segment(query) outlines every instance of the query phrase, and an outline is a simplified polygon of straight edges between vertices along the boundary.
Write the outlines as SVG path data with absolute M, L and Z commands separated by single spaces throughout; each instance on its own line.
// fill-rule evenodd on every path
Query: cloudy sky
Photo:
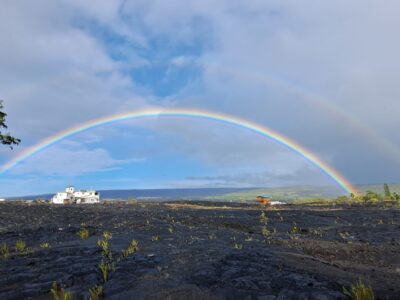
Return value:
M 22 144 L 12 151 L 4 146 L 0 150 L 0 163 L 5 163 L 25 149 L 58 132 L 96 118 L 144 108 L 191 108 L 223 113 L 244 118 L 268 127 L 288 137 L 307 148 L 355 184 L 400 182 L 400 59 L 400 40 L 398 36 L 400 5 L 397 1 L 314 1 L 208 0 L 194 1 L 174 0 L 166 1 L 134 0 L 116 1 L 43 0 L 39 1 L 3 0 L 0 5 L 0 99 L 4 99 L 10 132 L 22 139 Z M 186 118 L 152 118 L 144 120 L 131 120 L 98 127 L 62 141 L 28 159 L 2 175 L 0 179 L 0 196 L 53 192 L 72 184 L 80 188 L 91 187 L 99 189 L 127 188 L 280 186 L 312 184 L 319 185 L 334 185 L 333 181 L 293 151 L 242 128 L 217 122 Z

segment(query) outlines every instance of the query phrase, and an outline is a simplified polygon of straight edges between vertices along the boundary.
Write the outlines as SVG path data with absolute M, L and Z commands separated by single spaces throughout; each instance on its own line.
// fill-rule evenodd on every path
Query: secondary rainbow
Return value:
M 25 160 L 39 152 L 64 139 L 93 128 L 103 125 L 125 120 L 158 117 L 187 117 L 213 120 L 235 125 L 250 130 L 268 138 L 288 148 L 292 151 L 300 155 L 324 172 L 327 176 L 334 180 L 345 192 L 349 193 L 358 194 L 358 190 L 337 171 L 320 159 L 313 153 L 289 138 L 266 127 L 244 119 L 220 113 L 216 113 L 208 111 L 193 109 L 144 109 L 95 119 L 60 132 L 43 140 L 37 144 L 23 151 L 10 161 L 0 167 L 0 175 L 11 169 L 19 163 Z

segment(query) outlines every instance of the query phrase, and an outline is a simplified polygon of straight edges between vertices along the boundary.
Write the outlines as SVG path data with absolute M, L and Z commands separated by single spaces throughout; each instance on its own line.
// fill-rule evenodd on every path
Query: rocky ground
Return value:
M 287 206 L 274 209 L 251 205 L 176 202 L 178 203 L 127 204 L 121 203 L 95 205 L 55 206 L 44 204 L 0 204 L 0 243 L 1 247 L 0 270 L 0 299 L 53 299 L 49 289 L 56 280 L 59 290 L 62 286 L 75 299 L 89 299 L 89 289 L 98 286 L 103 287 L 103 299 L 257 299 L 261 300 L 284 299 L 350 299 L 343 294 L 343 287 L 349 287 L 360 279 L 372 287 L 378 299 L 400 299 L 400 210 L 395 208 L 359 207 L 331 207 Z M 108 278 L 105 283 L 98 265 L 102 261 L 109 264 Z M 107 255 L 98 245 L 98 240 L 108 241 L 110 250 Z M 122 256 L 122 251 L 127 249 L 133 239 L 138 241 L 138 251 L 134 247 Z M 81 229 L 88 229 L 90 237 L 82 240 L 78 234 Z M 18 240 L 25 241 L 27 249 L 14 249 Z M 111 232 L 112 238 L 103 236 L 104 231 Z M 4 243 L 8 246 L 9 253 L 5 250 Z

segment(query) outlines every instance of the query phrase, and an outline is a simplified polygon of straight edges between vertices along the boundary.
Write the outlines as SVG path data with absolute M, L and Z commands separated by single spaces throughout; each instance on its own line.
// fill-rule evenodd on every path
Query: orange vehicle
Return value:
M 271 205 L 272 198 L 268 196 L 257 196 L 256 199 L 256 201 L 265 206 L 267 206 Z

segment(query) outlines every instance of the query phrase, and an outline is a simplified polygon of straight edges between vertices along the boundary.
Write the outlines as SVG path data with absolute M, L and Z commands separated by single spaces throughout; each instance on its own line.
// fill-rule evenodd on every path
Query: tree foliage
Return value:
M 1 144 L 10 146 L 11 150 L 13 147 L 13 145 L 17 145 L 20 143 L 20 139 L 16 138 L 12 136 L 8 133 L 4 133 L 4 130 L 8 128 L 8 127 L 6 124 L 6 118 L 7 114 L 3 111 L 3 104 L 1 99 L 0 102 L 0 142 Z
M 385 194 L 383 195 L 377 193 L 373 191 L 366 191 L 365 194 L 356 195 L 352 194 L 349 196 L 341 196 L 336 198 L 335 202 L 336 204 L 361 205 L 375 205 L 396 204 L 400 206 L 400 194 L 395 192 L 390 192 L 390 191 L 385 183 L 385 189 L 384 187 Z M 390 196 L 388 197 L 388 193 Z
M 385 183 L 384 186 L 384 191 L 385 197 L 390 198 L 391 196 L 391 194 L 388 184 Z

